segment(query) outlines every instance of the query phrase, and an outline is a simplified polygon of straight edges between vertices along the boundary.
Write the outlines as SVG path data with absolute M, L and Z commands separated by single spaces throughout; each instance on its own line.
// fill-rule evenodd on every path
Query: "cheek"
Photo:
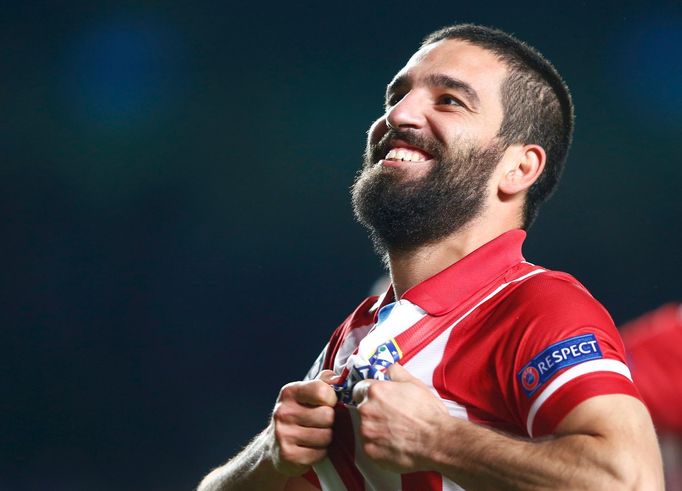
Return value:
M 368 131 L 368 146 L 376 144 L 384 135 L 388 128 L 386 124 L 385 116 L 383 116 L 377 120 L 373 123 Z

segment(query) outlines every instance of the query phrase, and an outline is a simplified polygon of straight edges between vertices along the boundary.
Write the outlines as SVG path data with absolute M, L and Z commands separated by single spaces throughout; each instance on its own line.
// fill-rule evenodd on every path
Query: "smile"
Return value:
M 387 153 L 383 160 L 386 162 L 425 162 L 431 160 L 432 156 L 420 148 L 410 145 L 401 140 L 393 140 L 391 143 L 391 148 Z

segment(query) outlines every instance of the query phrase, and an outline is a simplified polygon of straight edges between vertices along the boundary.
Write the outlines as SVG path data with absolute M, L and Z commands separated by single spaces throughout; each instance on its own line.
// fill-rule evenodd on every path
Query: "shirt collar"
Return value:
M 417 305 L 426 311 L 429 315 L 438 316 L 446 314 L 516 264 L 524 260 L 521 250 L 522 245 L 526 235 L 525 230 L 515 229 L 504 233 L 491 241 L 483 245 L 447 268 L 405 292 L 401 298 Z M 375 312 L 388 303 L 394 301 L 392 285 L 382 299 L 380 298 Z

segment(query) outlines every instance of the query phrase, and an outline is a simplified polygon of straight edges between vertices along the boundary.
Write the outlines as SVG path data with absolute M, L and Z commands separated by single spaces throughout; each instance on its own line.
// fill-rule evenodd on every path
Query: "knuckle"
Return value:
M 369 425 L 365 424 L 361 424 L 359 428 L 359 432 L 362 438 L 366 440 L 371 440 L 373 434 Z
M 385 384 L 379 383 L 371 383 L 373 384 L 368 384 L 367 390 L 367 394 L 368 398 L 375 398 L 379 397 L 382 392 L 382 386 L 386 385 Z
M 322 401 L 324 400 L 328 390 L 331 389 L 328 385 L 320 380 L 314 380 L 311 385 L 312 393 L 316 400 Z
M 310 453 L 308 457 L 308 461 L 305 463 L 308 465 L 312 465 L 320 461 L 326 457 L 327 453 L 326 449 L 315 449 L 310 452 Z
M 293 382 L 285 385 L 280 389 L 279 398 L 279 400 L 284 400 L 292 397 L 295 390 L 295 383 Z
M 368 457 L 372 459 L 376 459 L 378 456 L 377 452 L 376 447 L 373 443 L 369 442 L 365 442 L 362 446 L 364 452 Z
M 322 429 L 320 432 L 320 436 L 321 444 L 325 446 L 327 446 L 331 444 L 333 437 L 333 433 L 331 429 Z
M 288 462 L 293 462 L 295 458 L 295 453 L 291 447 L 287 445 L 281 445 L 279 449 L 279 457 L 281 461 Z
M 283 426 L 284 425 L 280 425 L 276 424 L 274 428 L 274 433 L 275 441 L 280 445 L 286 440 L 287 434 Z
M 358 412 L 361 419 L 361 420 L 365 420 L 371 417 L 371 405 L 366 402 L 364 402 L 358 406 Z
M 289 394 L 291 391 L 293 387 L 293 382 L 289 383 L 288 383 L 281 387 L 280 392 L 280 394 Z
M 273 414 L 273 418 L 277 424 L 277 422 L 284 422 L 288 420 L 291 416 L 291 412 L 289 408 L 288 408 L 286 404 L 278 403 L 275 407 Z
M 324 407 L 320 407 L 320 416 L 322 424 L 330 427 L 333 425 L 335 417 L 335 411 L 332 407 L 326 406 L 322 406 Z

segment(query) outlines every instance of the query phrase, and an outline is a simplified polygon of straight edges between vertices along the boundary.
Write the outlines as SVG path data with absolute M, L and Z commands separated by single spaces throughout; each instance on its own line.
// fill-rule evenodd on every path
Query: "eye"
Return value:
M 440 96 L 439 95 L 437 102 L 437 103 L 441 105 L 456 106 L 464 106 L 464 105 L 460 100 L 453 96 L 449 94 L 444 94 Z

